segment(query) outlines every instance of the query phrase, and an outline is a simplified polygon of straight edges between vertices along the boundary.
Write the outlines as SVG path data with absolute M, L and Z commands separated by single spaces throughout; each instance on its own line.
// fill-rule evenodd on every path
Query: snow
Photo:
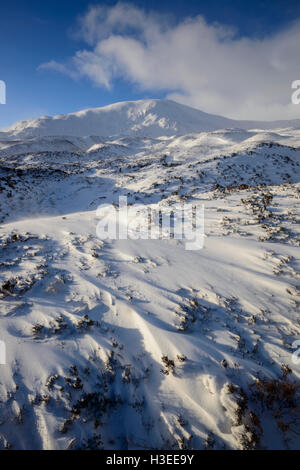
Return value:
M 142 100 L 118 103 L 99 108 L 89 109 L 69 114 L 59 115 L 53 117 L 45 116 L 41 118 L 19 122 L 0 133 L 1 139 L 26 139 L 51 136 L 71 136 L 81 137 L 94 135 L 103 137 L 116 136 L 144 136 L 154 138 L 165 136 L 184 135 L 195 132 L 210 131 L 225 128 L 256 129 L 269 129 L 300 126 L 300 120 L 267 122 L 245 121 L 238 121 L 206 113 L 177 103 L 169 100 Z
M 293 361 L 293 344 L 300 336 L 299 312 L 300 290 L 299 278 L 300 138 L 296 123 L 253 125 L 232 122 L 168 101 L 149 100 L 116 104 L 103 108 L 19 123 L 0 135 L 0 196 L 1 218 L 0 305 L 1 339 L 6 344 L 7 365 L 0 365 L 0 447 L 22 449 L 106 448 L 111 449 L 192 449 L 299 448 L 299 413 L 297 409 L 298 391 L 288 400 L 278 394 L 271 402 L 260 392 L 268 380 L 276 380 L 275 385 L 299 383 L 300 365 Z M 178 203 L 205 204 L 205 240 L 203 250 L 186 251 L 184 240 L 99 240 L 96 235 L 98 204 L 118 204 L 119 196 L 127 196 L 129 204 L 148 204 L 164 211 Z M 284 375 L 287 366 L 292 372 Z

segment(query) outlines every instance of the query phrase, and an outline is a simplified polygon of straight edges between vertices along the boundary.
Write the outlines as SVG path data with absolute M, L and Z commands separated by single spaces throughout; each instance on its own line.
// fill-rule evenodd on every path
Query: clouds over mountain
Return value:
M 203 17 L 184 18 L 181 22 L 176 21 L 173 17 L 143 10 L 127 3 L 119 3 L 113 7 L 101 6 L 93 6 L 79 20 L 75 34 L 86 42 L 86 48 L 78 51 L 64 63 L 59 63 L 54 60 L 41 65 L 40 69 L 52 69 L 76 79 L 87 76 L 97 86 L 112 88 L 115 80 L 121 77 L 144 91 L 165 91 L 168 98 L 199 108 L 207 112 L 220 114 L 237 119 L 286 119 L 300 117 L 300 108 L 291 103 L 291 82 L 300 78 L 299 46 L 300 40 L 300 26 L 297 22 L 285 30 L 270 37 L 259 39 L 242 37 L 232 28 L 218 24 L 208 24 Z

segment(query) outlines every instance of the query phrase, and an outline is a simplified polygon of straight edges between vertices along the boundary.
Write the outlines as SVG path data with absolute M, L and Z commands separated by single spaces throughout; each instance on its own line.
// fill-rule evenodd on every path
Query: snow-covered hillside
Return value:
M 300 366 L 295 341 L 300 340 L 299 304 L 300 300 L 299 222 L 300 204 L 300 132 L 298 122 L 260 124 L 231 121 L 168 101 L 151 100 L 115 105 L 68 115 L 23 122 L 0 134 L 0 340 L 6 344 L 6 365 L 0 365 L 0 447 L 20 449 L 79 449 L 90 448 L 125 449 L 198 449 L 299 448 L 299 390 Z M 97 218 L 96 209 L 101 204 L 118 204 L 119 196 L 127 196 L 129 205 L 147 205 L 166 212 L 179 204 L 205 205 L 205 241 L 203 250 L 186 251 L 184 240 L 99 240 L 96 235 Z
M 103 137 L 120 136 L 141 136 L 153 138 L 164 136 L 184 135 L 189 133 L 216 130 L 222 128 L 235 128 L 248 129 L 252 128 L 265 129 L 272 129 L 280 127 L 300 127 L 300 120 L 288 121 L 261 122 L 249 121 L 237 121 L 205 113 L 169 100 L 139 100 L 141 101 L 123 102 L 100 108 L 89 109 L 75 113 L 22 121 L 17 123 L 0 135 L 1 139 L 22 138 L 31 138 L 55 136 L 71 136 L 81 137 L 94 135 Z

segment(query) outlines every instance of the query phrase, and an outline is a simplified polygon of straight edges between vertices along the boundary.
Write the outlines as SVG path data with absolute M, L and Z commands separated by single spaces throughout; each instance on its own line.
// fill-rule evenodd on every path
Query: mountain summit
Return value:
M 132 136 L 136 135 L 155 138 L 162 136 L 184 135 L 189 133 L 205 131 L 211 131 L 224 128 L 240 128 L 244 129 L 255 128 L 271 129 L 278 127 L 296 127 L 300 126 L 300 120 L 288 121 L 261 122 L 249 121 L 238 121 L 211 114 L 168 100 L 141 100 L 135 101 L 122 102 L 103 107 L 89 109 L 73 113 L 57 115 L 53 117 L 46 116 L 41 118 L 18 122 L 11 127 L 2 131 L 0 137 L 15 138 L 30 138 L 52 136 L 74 136 L 79 137 L 95 135 L 104 137 L 115 136 Z

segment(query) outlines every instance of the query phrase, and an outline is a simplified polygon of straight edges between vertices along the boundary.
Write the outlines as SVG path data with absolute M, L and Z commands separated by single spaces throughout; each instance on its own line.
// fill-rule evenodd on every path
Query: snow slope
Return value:
M 261 122 L 249 121 L 236 121 L 219 116 L 211 115 L 195 109 L 167 100 L 139 100 L 141 101 L 123 102 L 114 104 L 100 108 L 90 109 L 74 113 L 51 117 L 47 116 L 37 119 L 19 122 L 2 133 L 1 138 L 26 138 L 52 136 L 74 136 L 79 137 L 95 135 L 104 137 L 115 136 L 132 136 L 136 135 L 156 138 L 162 136 L 184 135 L 195 132 L 216 130 L 222 128 L 239 128 L 246 129 L 253 128 L 270 129 L 282 127 L 300 127 L 300 120 L 288 121 Z
M 299 223 L 300 209 L 300 131 L 285 124 L 275 129 L 236 128 L 207 120 L 200 112 L 169 102 L 151 101 L 110 106 L 76 115 L 31 121 L 29 125 L 19 124 L 0 138 L 0 340 L 6 344 L 6 365 L 0 364 L 0 448 L 31 449 L 255 449 L 299 449 L 299 391 L 300 365 L 297 361 L 295 341 L 300 339 L 299 307 L 300 299 Z M 205 206 L 205 240 L 203 250 L 186 251 L 184 240 L 99 240 L 96 235 L 97 207 L 101 204 L 118 204 L 119 196 L 127 196 L 129 204 L 145 205 L 166 212 L 181 203 Z

